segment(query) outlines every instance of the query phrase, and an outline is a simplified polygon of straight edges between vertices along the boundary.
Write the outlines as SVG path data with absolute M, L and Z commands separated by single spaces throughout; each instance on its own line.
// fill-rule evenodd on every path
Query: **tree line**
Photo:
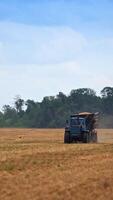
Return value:
M 9 105 L 4 105 L 2 110 L 0 113 L 0 127 L 16 127 L 37 128 L 57 128 L 64 127 L 66 119 L 68 119 L 71 114 L 81 112 L 99 112 L 99 119 L 98 126 L 102 128 L 113 128 L 113 87 L 106 87 L 101 90 L 100 96 L 96 95 L 96 93 L 93 89 L 87 88 L 83 88 L 72 90 L 69 95 L 66 95 L 62 92 L 58 92 L 60 93 L 55 96 L 50 96 L 44 97 L 42 101 L 40 102 L 36 102 L 33 100 L 27 99 L 29 100 L 25 101 L 22 98 L 18 97 L 15 100 L 14 105 L 13 107 Z

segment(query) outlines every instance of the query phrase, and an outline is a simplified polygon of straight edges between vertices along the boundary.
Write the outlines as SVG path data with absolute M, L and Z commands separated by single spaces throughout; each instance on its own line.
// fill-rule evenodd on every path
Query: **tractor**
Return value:
M 69 120 L 66 121 L 66 124 L 64 138 L 64 143 L 70 143 L 74 142 L 79 143 L 77 142 L 88 143 L 97 143 L 97 132 L 95 128 L 96 128 L 96 124 L 98 117 L 98 113 L 94 113 L 84 112 L 85 113 L 80 113 L 71 115 Z

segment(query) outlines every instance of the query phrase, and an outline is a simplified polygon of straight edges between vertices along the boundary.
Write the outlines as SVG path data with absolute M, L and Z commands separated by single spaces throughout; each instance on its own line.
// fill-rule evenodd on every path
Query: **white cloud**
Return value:
M 0 101 L 0 106 L 1 106 L 8 103 L 8 104 L 12 104 L 14 97 L 19 94 L 25 99 L 29 99 L 27 98 L 34 99 L 38 101 L 39 101 L 45 96 L 51 95 L 55 95 L 60 91 L 62 91 L 68 93 L 71 87 L 72 82 L 70 79 L 72 78 L 73 81 L 73 74 L 75 74 L 79 71 L 79 67 L 76 62 L 72 61 L 74 62 L 56 64 L 53 66 L 52 64 L 48 65 L 20 65 L 12 66 L 14 67 L 8 66 L 0 67 L 0 81 L 1 93 L 2 95 Z
M 112 70 L 113 59 L 111 55 L 113 51 L 111 48 L 112 40 L 106 39 L 102 48 L 101 44 L 103 43 L 103 40 L 90 40 L 86 39 L 82 34 L 70 28 L 66 27 L 38 27 L 12 23 L 4 22 L 0 22 L 0 87 L 1 91 L 0 106 L 12 103 L 13 99 L 15 95 L 20 94 L 24 99 L 28 99 L 28 98 L 40 101 L 44 96 L 51 95 L 56 95 L 60 91 L 61 91 L 67 94 L 73 89 L 81 87 L 88 87 L 96 89 L 97 91 L 101 90 L 104 86 L 113 84 L 113 68 Z M 110 46 L 110 49 L 107 47 Z
M 6 66 L 0 68 L 0 78 L 1 94 L 0 105 L 8 104 L 12 103 L 15 96 L 19 94 L 22 98 L 27 99 L 29 98 L 38 101 L 40 101 L 44 96 L 55 95 L 60 91 L 61 91 L 67 94 L 73 89 L 81 87 L 88 87 L 96 89 L 97 91 L 101 90 L 104 86 L 112 84 L 113 76 L 108 74 L 104 75 L 100 74 L 94 74 L 93 71 L 87 69 L 82 66 L 78 66 L 80 65 L 78 63 L 73 61 L 73 62 L 60 63 L 54 64 L 54 67 L 52 64 L 48 65 L 42 64 L 44 65 L 17 65 L 12 67 Z
M 56 27 L 58 26 L 50 27 L 41 27 L 31 26 L 20 24 L 11 23 L 5 22 L 1 22 L 0 25 L 0 29 L 1 31 L 0 36 L 0 40 L 2 44 L 2 54 L 3 58 L 0 61 L 1 64 L 41 64 L 39 63 L 44 64 L 44 63 L 48 64 L 52 63 L 68 61 L 73 60 L 76 56 L 76 55 L 86 44 L 86 40 L 81 33 L 77 32 L 74 30 L 68 27 Z

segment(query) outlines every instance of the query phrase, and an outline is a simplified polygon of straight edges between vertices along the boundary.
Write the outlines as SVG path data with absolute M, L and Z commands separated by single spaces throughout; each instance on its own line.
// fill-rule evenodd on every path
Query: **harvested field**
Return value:
M 105 199 L 112 200 L 113 198 L 113 130 L 98 130 L 98 136 L 99 144 L 63 144 L 63 134 L 64 130 L 60 129 L 0 129 L 0 200 L 43 200 L 47 199 L 54 200 L 73 200 L 77 199 L 84 200 L 84 199 L 89 200 L 107 200 Z

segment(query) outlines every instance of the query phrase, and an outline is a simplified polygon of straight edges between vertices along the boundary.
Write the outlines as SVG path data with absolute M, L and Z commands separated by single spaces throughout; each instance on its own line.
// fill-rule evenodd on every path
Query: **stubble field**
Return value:
M 113 130 L 98 130 L 98 144 L 63 144 L 63 137 L 64 129 L 0 129 L 0 200 L 60 200 L 78 200 L 76 199 L 85 200 L 93 200 L 97 199 L 102 200 L 113 200 Z

